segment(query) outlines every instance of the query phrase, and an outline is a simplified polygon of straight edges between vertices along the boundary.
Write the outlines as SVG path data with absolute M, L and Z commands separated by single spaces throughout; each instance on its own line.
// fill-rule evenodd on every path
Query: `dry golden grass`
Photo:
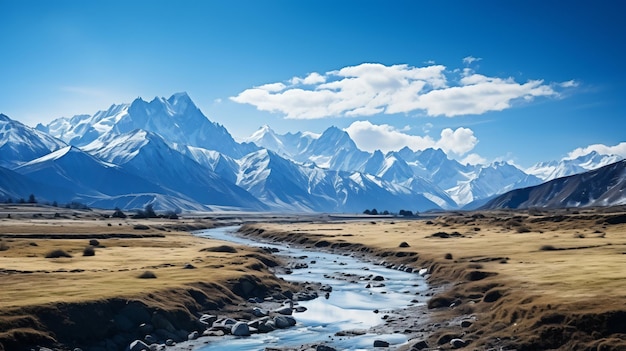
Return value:
M 623 213 L 605 214 L 589 211 L 573 215 L 565 212 L 536 214 L 504 212 L 450 214 L 429 220 L 376 219 L 369 221 L 322 223 L 266 224 L 245 228 L 248 233 L 312 246 L 338 248 L 378 256 L 391 263 L 402 263 L 418 268 L 427 267 L 432 274 L 431 283 L 448 287 L 443 294 L 445 306 L 455 299 L 471 302 L 458 309 L 458 313 L 481 313 L 472 333 L 465 335 L 474 341 L 473 347 L 501 346 L 504 339 L 520 349 L 570 349 L 605 346 L 606 340 L 616 333 L 625 339 L 619 342 L 611 341 L 617 348 L 626 347 L 626 324 L 614 325 L 615 313 L 626 318 L 626 269 L 626 223 L 608 224 L 607 218 L 617 218 L 617 222 L 625 222 Z M 555 326 L 542 320 L 548 313 L 555 313 L 561 317 L 557 332 L 551 329 Z M 504 296 L 493 302 L 485 303 L 484 296 L 496 290 Z M 477 271 L 488 273 L 486 278 L 470 275 Z M 402 255 L 397 252 L 415 253 L 415 256 Z M 454 314 L 444 314 L 442 318 L 452 318 Z M 405 241 L 410 247 L 398 247 Z M 565 325 L 577 326 L 570 330 Z
M 32 342 L 47 344 L 74 340 L 79 334 L 85 342 L 95 342 L 108 335 L 96 332 L 109 330 L 104 327 L 125 304 L 119 301 L 134 301 L 147 310 L 171 314 L 173 323 L 187 323 L 201 310 L 244 301 L 245 294 L 255 294 L 274 289 L 283 290 L 293 287 L 279 280 L 268 269 L 266 264 L 274 264 L 273 259 L 257 249 L 233 245 L 231 250 L 211 250 L 229 243 L 195 237 L 187 231 L 195 229 L 209 228 L 213 225 L 209 220 L 125 219 L 105 218 L 102 211 L 71 211 L 60 209 L 0 205 L 0 350 L 30 347 Z M 71 258 L 45 258 L 52 250 L 62 250 L 70 254 Z M 98 240 L 94 256 L 83 256 L 83 250 L 89 246 L 92 239 Z M 101 321 L 96 318 L 87 318 L 88 323 L 74 323 L 90 314 L 105 316 Z M 157 279 L 142 279 L 138 277 L 146 271 L 154 273 Z M 136 225 L 143 225 L 145 229 L 136 229 Z
M 134 230 L 133 226 L 138 222 L 133 220 L 123 221 L 121 227 L 116 224 L 121 221 L 112 219 L 94 220 L 5 220 L 0 221 L 0 239 L 9 249 L 0 252 L 0 309 L 54 302 L 72 302 L 122 296 L 131 296 L 161 289 L 174 287 L 197 282 L 222 282 L 237 276 L 257 272 L 246 266 L 258 263 L 256 259 L 246 256 L 256 252 L 244 247 L 237 247 L 237 253 L 208 252 L 199 250 L 208 247 L 223 245 L 223 242 L 198 238 L 188 233 L 155 228 L 165 228 L 180 225 L 177 221 L 143 220 L 143 224 L 150 226 L 150 230 Z M 95 256 L 83 256 L 82 252 L 92 238 L 116 234 L 127 234 L 147 236 L 156 235 L 161 237 L 133 238 L 112 238 L 98 239 L 100 246 L 95 248 Z M 59 249 L 71 254 L 73 258 L 45 258 L 46 253 Z M 47 239 L 41 237 L 53 233 L 75 237 L 77 233 L 85 237 L 80 239 Z M 147 270 L 153 271 L 158 279 L 138 279 L 139 274 Z M 197 269 L 182 269 L 186 263 L 192 264 Z M 11 237 L 11 234 L 23 234 L 23 237 Z M 109 227 L 108 222 L 116 225 Z

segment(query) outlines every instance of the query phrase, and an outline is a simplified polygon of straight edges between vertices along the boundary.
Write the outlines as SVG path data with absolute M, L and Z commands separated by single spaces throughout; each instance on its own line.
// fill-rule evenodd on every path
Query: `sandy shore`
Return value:
M 245 226 L 242 231 L 248 235 L 322 249 L 341 251 L 376 259 L 391 266 L 407 266 L 413 269 L 427 268 L 431 285 L 442 290 L 428 301 L 432 323 L 424 325 L 413 319 L 396 319 L 392 330 L 406 333 L 414 337 L 412 349 L 419 349 L 426 342 L 429 348 L 451 349 L 450 341 L 459 338 L 467 344 L 463 349 L 493 350 L 626 350 L 626 272 L 623 268 L 626 263 L 626 215 L 623 208 L 609 210 L 502 212 L 448 214 L 429 220 L 373 219 L 369 221 L 351 221 L 299 224 L 262 224 Z M 423 331 L 416 336 L 415 329 Z

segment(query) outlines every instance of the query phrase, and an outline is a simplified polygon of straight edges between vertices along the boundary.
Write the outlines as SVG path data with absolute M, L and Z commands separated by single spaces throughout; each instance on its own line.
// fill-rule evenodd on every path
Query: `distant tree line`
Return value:
M 363 211 L 363 214 L 370 215 L 390 215 L 406 217 L 415 217 L 419 215 L 419 212 L 417 211 L 414 212 L 410 210 L 406 210 L 402 209 L 397 213 L 390 212 L 387 210 L 380 212 L 375 208 L 371 209 L 372 210 L 367 209 Z
M 88 206 L 82 203 L 74 201 L 68 203 L 64 205 L 59 205 L 56 200 L 51 202 L 44 202 L 40 204 L 56 207 L 64 207 L 68 209 L 74 209 L 91 210 Z M 37 199 L 34 194 L 30 194 L 27 199 L 22 198 L 16 199 L 11 198 L 10 196 L 3 200 L 5 204 L 38 204 L 40 203 Z

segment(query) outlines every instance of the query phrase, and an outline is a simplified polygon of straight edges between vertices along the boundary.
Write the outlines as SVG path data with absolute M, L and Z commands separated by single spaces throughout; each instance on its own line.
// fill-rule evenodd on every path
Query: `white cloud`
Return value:
M 404 64 L 387 66 L 379 63 L 364 63 L 356 66 L 349 66 L 323 74 L 311 73 L 304 78 L 295 77 L 287 81 L 267 84 L 245 90 L 230 99 L 238 103 L 254 105 L 259 110 L 280 113 L 291 119 L 312 119 L 332 117 L 352 117 L 415 112 L 433 116 L 444 116 L 451 117 L 472 114 L 481 114 L 491 111 L 499 111 L 509 108 L 517 101 L 530 101 L 538 97 L 559 97 L 559 90 L 577 86 L 574 81 L 550 84 L 546 84 L 541 80 L 530 80 L 524 83 L 518 83 L 512 78 L 490 77 L 478 74 L 468 68 L 449 71 L 443 65 L 428 65 L 424 67 L 414 67 Z M 479 59 L 470 56 L 464 59 L 474 62 Z
M 446 153 L 451 152 L 458 155 L 463 155 L 472 150 L 478 142 L 478 140 L 474 135 L 472 129 L 460 127 L 453 131 L 452 129 L 448 128 L 442 130 L 440 140 L 436 142 L 436 147 L 440 148 L 446 152 Z
M 433 128 L 433 124 L 428 122 L 424 124 L 422 128 L 423 132 L 426 134 L 430 133 L 431 129 Z
M 626 142 L 622 142 L 613 146 L 609 146 L 602 144 L 595 144 L 582 148 L 578 148 L 570 152 L 565 159 L 574 159 L 578 157 L 586 155 L 594 151 L 600 154 L 607 155 L 617 155 L 626 158 Z
M 560 83 L 560 86 L 564 88 L 578 87 L 580 83 L 574 80 L 570 80 L 565 82 Z
M 439 148 L 448 153 L 452 153 L 461 156 L 472 150 L 478 142 L 471 129 L 465 128 L 459 128 L 455 130 L 448 128 L 441 130 L 440 139 L 436 140 L 429 136 L 419 136 L 407 134 L 387 124 L 375 125 L 368 121 L 355 121 L 345 130 L 355 142 L 360 149 L 371 152 L 378 150 L 385 152 L 392 151 L 396 151 L 406 146 L 414 150 L 423 150 L 429 148 Z
M 279 92 L 285 89 L 286 85 L 282 83 L 278 82 L 280 83 L 272 83 L 261 85 L 263 86 L 256 87 L 256 89 L 264 90 L 271 93 Z
M 462 60 L 464 64 L 469 65 L 475 62 L 481 61 L 483 59 L 481 58 L 477 58 L 472 56 L 468 56 L 464 58 Z
M 466 156 L 466 157 L 459 161 L 463 164 L 479 165 L 480 164 L 487 164 L 488 162 L 486 159 L 479 155 L 475 153 L 471 153 Z

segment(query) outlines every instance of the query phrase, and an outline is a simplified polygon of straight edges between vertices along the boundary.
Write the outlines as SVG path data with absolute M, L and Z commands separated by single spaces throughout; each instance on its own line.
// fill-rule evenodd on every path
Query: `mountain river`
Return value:
M 297 347 L 304 344 L 326 342 L 330 346 L 344 350 L 371 350 L 375 340 L 383 340 L 396 347 L 407 342 L 406 336 L 399 334 L 379 334 L 367 333 L 359 336 L 339 337 L 334 333 L 349 330 L 365 330 L 384 323 L 383 316 L 387 312 L 425 303 L 424 293 L 428 288 L 424 279 L 420 275 L 386 268 L 354 257 L 296 248 L 278 243 L 258 242 L 236 235 L 237 227 L 222 227 L 196 232 L 197 236 L 227 241 L 248 246 L 277 248 L 279 256 L 288 257 L 290 261 L 306 263 L 309 268 L 301 269 L 294 269 L 292 274 L 278 275 L 288 281 L 318 282 L 333 287 L 328 299 L 323 296 L 313 300 L 298 303 L 307 308 L 306 312 L 293 314 L 297 321 L 296 326 L 264 334 L 255 334 L 249 337 L 238 337 L 226 336 L 202 346 L 195 351 L 228 350 L 262 350 L 266 347 Z M 385 277 L 383 282 L 361 280 L 355 283 L 344 278 L 352 274 L 358 277 L 377 276 Z M 368 283 L 372 285 L 385 285 L 379 287 L 365 288 Z

